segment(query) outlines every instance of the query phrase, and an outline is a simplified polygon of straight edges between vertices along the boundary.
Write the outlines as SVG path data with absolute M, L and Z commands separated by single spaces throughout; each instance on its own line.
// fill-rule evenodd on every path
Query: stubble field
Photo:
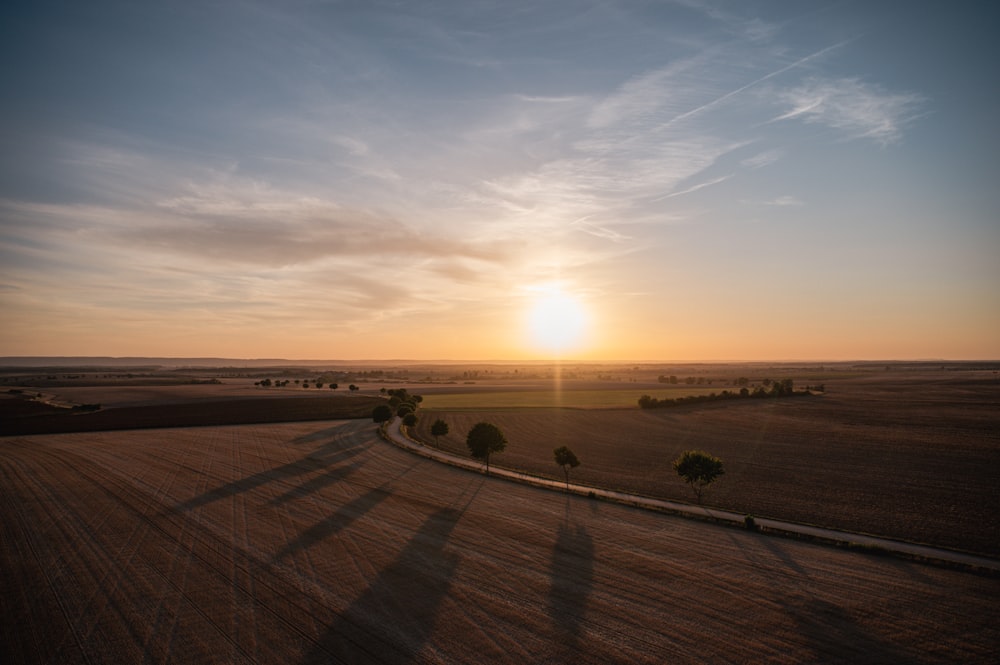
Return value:
M 4 593 L 0 595 L 4 663 L 197 662 L 317 663 L 322 662 L 630 662 L 785 662 L 916 663 L 995 662 L 1000 638 L 999 579 L 758 535 L 499 481 L 420 459 L 379 440 L 370 421 L 300 423 L 8 437 L 0 439 L 0 558 Z

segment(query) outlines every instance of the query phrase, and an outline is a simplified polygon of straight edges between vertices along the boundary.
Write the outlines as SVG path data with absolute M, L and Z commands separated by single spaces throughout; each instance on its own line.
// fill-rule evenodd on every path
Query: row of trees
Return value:
M 288 379 L 272 381 L 269 377 L 254 383 L 255 386 L 266 387 L 285 387 L 292 381 Z M 301 380 L 301 388 L 308 388 L 313 385 L 318 389 L 322 389 L 326 384 L 321 380 L 317 380 L 312 384 L 307 380 Z M 331 390 L 336 390 L 340 387 L 338 383 L 330 383 L 327 387 Z M 360 390 L 359 386 L 352 384 L 347 387 L 352 392 Z M 295 385 L 300 385 L 300 380 L 294 380 Z
M 673 463 L 673 467 L 679 476 L 691 487 L 700 503 L 704 489 L 725 472 L 721 459 L 699 450 L 689 450 L 682 453 Z M 487 475 L 489 475 L 490 456 L 506 449 L 507 440 L 501 429 L 492 423 L 480 422 L 474 425 L 467 434 L 466 443 L 472 457 L 485 462 Z M 567 489 L 570 481 L 570 471 L 582 464 L 576 454 L 567 445 L 553 449 L 554 461 L 563 471 Z M 437 441 L 438 437 L 447 435 L 449 431 L 448 423 L 437 418 L 431 427 L 431 433 Z M 388 414 L 387 421 L 393 416 L 387 405 L 380 405 L 375 410 L 380 410 L 383 406 L 388 410 L 380 413 Z
M 403 424 L 409 427 L 415 426 L 417 420 L 416 411 L 423 400 L 422 396 L 408 393 L 405 388 L 393 389 L 382 388 L 380 392 L 388 398 L 386 403 L 377 405 L 373 410 L 372 417 L 374 422 L 381 423 L 391 420 L 395 415 L 403 420 Z
M 638 401 L 639 407 L 645 409 L 662 408 L 695 403 L 747 398 L 768 398 L 794 396 L 806 396 L 811 394 L 810 387 L 800 391 L 794 391 L 794 384 L 792 378 L 770 383 L 770 388 L 759 387 L 752 391 L 746 387 L 741 388 L 738 392 L 724 390 L 719 393 L 712 393 L 705 395 L 692 395 L 674 398 L 666 398 L 660 399 L 647 395 L 641 396 Z
M 672 462 L 674 470 L 692 489 L 700 504 L 704 489 L 725 473 L 722 460 L 701 450 L 687 450 Z M 409 394 L 405 388 L 387 389 L 380 391 L 388 397 L 387 402 L 374 407 L 372 414 L 373 421 L 377 423 L 389 422 L 394 416 L 402 418 L 404 426 L 411 427 L 417 423 L 416 411 L 423 400 L 422 396 Z M 490 456 L 505 451 L 507 443 L 506 437 L 500 428 L 491 423 L 483 421 L 473 425 L 466 437 L 466 444 L 472 457 L 485 462 L 487 476 L 490 471 Z M 576 454 L 566 445 L 553 449 L 554 462 L 563 470 L 567 490 L 570 482 L 570 471 L 582 464 Z M 446 436 L 450 430 L 448 423 L 438 417 L 429 429 L 437 442 L 440 436 Z M 783 389 L 792 390 L 791 380 L 779 384 Z
M 489 458 L 491 454 L 501 452 L 505 449 L 507 441 L 502 431 L 495 425 L 485 422 L 481 422 L 474 425 L 467 435 L 466 443 L 473 458 L 485 460 L 487 472 L 489 475 Z M 563 470 L 567 488 L 569 488 L 569 478 L 570 470 L 580 465 L 580 461 L 573 451 L 564 445 L 553 450 L 554 460 Z M 438 419 L 435 424 L 441 423 L 443 427 L 443 433 L 447 433 L 447 424 Z M 435 430 L 432 426 L 432 435 Z
M 673 375 L 667 376 L 662 375 L 658 376 L 658 383 L 668 383 L 674 385 L 676 385 L 682 382 L 688 385 L 701 384 L 707 383 L 711 385 L 713 380 L 703 377 L 696 377 L 690 376 L 686 377 L 682 380 L 679 380 L 677 376 Z

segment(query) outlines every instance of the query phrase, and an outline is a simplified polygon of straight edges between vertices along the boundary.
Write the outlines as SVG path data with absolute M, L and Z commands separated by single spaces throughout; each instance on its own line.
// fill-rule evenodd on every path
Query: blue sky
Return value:
M 324 358 L 527 358 L 551 352 L 532 344 L 525 319 L 541 293 L 562 292 L 588 313 L 572 356 L 595 359 L 1000 358 L 999 53 L 986 2 L 443 2 L 17 2 L 5 9 L 0 131 L 0 355 L 147 355 Z

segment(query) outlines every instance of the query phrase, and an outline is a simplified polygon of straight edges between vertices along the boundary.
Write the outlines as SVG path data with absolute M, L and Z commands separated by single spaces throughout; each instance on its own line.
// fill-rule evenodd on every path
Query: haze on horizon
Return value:
M 538 359 L 559 356 L 583 360 L 1000 359 L 1000 85 L 1000 51 L 986 2 L 601 1 L 409 3 L 233 0 L 150 4 L 100 0 L 90 3 L 19 3 L 5 12 L 2 35 L 4 105 L 0 105 L 0 355 L 276 358 Z

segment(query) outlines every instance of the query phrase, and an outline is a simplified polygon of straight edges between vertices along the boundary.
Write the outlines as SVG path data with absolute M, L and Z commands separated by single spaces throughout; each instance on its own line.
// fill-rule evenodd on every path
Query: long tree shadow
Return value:
M 286 480 L 315 472 L 354 457 L 368 449 L 358 444 L 337 440 L 333 440 L 301 458 L 274 468 L 261 471 L 225 484 L 183 502 L 175 508 L 179 511 L 187 511 L 242 493 L 256 489 L 269 483 Z M 344 477 L 350 471 L 336 474 L 335 478 L 322 481 L 313 479 L 316 490 Z M 304 494 L 293 489 L 272 502 L 279 503 Z M 359 465 L 352 465 L 351 470 Z
M 783 545 L 785 543 L 779 543 L 777 538 L 766 535 L 760 535 L 759 540 L 768 550 L 790 570 L 803 577 L 809 578 L 808 572 L 799 565 Z
M 897 646 L 885 641 L 865 629 L 841 606 L 804 592 L 790 597 L 787 607 L 799 627 L 799 633 L 812 643 L 816 662 L 874 663 L 909 662 L 912 656 L 906 654 Z M 759 540 L 771 554 L 787 570 L 784 574 L 801 581 L 803 590 L 809 587 L 812 578 L 808 571 L 796 562 L 783 542 L 771 536 L 762 535 Z
M 307 529 L 275 555 L 273 561 L 277 562 L 297 552 L 308 548 L 337 533 L 371 510 L 389 496 L 391 491 L 380 487 L 373 489 L 341 507 L 336 513 Z
M 412 662 L 432 632 L 440 602 L 446 595 L 459 560 L 458 555 L 444 550 L 450 535 L 463 512 L 450 506 L 433 513 L 424 523 L 394 561 L 380 572 L 368 589 L 329 628 L 302 662 L 306 665 L 335 662 Z
M 917 654 L 907 652 L 899 646 L 885 641 L 862 627 L 841 606 L 816 598 L 807 598 L 790 610 L 799 628 L 799 633 L 811 642 L 814 652 L 815 662 L 865 664 L 900 663 L 913 662 Z
M 297 538 L 285 546 L 272 560 L 276 562 L 296 552 L 307 548 L 340 531 L 354 521 L 368 512 L 391 494 L 393 483 L 406 475 L 421 462 L 415 461 L 378 487 L 340 507 L 334 514 L 310 527 Z M 313 480 L 326 484 L 340 469 L 336 469 Z M 358 464 L 342 468 L 349 474 Z
M 570 500 L 567 496 L 566 518 L 559 524 L 550 567 L 551 585 L 548 600 L 548 610 L 555 629 L 555 637 L 558 641 L 557 652 L 571 658 L 577 651 L 582 623 L 586 610 L 586 606 L 593 584 L 594 547 L 592 538 L 583 525 L 578 522 L 573 524 L 570 518 Z
M 294 445 L 301 445 L 331 438 L 335 438 L 342 434 L 344 430 L 343 424 L 338 424 L 330 427 L 305 434 L 297 437 L 290 442 Z
M 339 466 L 325 473 L 312 477 L 303 483 L 292 488 L 281 495 L 270 500 L 270 505 L 279 505 L 294 499 L 308 496 L 342 480 L 362 466 L 364 462 L 355 462 L 350 464 Z

